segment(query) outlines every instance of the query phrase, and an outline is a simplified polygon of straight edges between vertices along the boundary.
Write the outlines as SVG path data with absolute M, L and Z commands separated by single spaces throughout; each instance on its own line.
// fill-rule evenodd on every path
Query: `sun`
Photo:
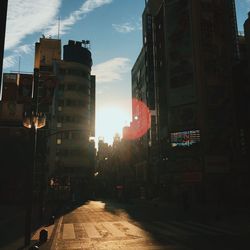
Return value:
M 110 107 L 103 107 L 98 109 L 96 115 L 96 138 L 103 137 L 105 141 L 109 144 L 112 144 L 114 135 L 117 133 L 121 136 L 122 136 L 122 130 L 124 126 L 128 126 L 130 122 L 131 118 L 130 117 L 130 113 L 124 109 L 120 107 L 114 107 L 108 106 Z

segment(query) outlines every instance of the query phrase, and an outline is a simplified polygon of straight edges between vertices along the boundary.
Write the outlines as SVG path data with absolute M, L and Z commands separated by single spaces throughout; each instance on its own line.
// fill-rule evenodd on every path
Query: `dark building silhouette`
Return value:
M 191 0 L 175 1 L 162 1 L 147 1 L 143 16 L 143 49 L 134 66 L 132 73 L 132 86 L 133 96 L 145 96 L 145 102 L 151 109 L 151 98 L 154 97 L 154 111 L 156 120 L 152 127 L 156 124 L 157 158 L 155 153 L 150 153 L 149 159 L 155 163 L 149 170 L 152 179 L 158 180 L 154 184 L 159 187 L 164 186 L 164 196 L 170 199 L 182 199 L 182 193 L 187 193 L 190 201 L 194 202 L 209 201 L 213 202 L 224 195 L 224 199 L 230 199 L 223 194 L 229 194 L 232 174 L 231 170 L 237 158 L 237 153 L 233 150 L 236 142 L 236 125 L 233 96 L 232 68 L 239 55 L 235 6 L 234 1 L 195 1 Z M 138 85 L 136 81 L 141 72 L 145 72 L 143 84 Z M 149 152 L 155 151 L 150 146 Z M 144 89 L 139 87 L 145 85 Z
M 32 163 L 32 155 L 31 138 L 29 130 L 25 129 L 23 126 L 23 114 L 31 102 L 31 93 L 33 77 L 32 75 L 11 73 L 4 73 L 3 78 L 2 99 L 0 102 L 0 136 L 1 140 L 0 151 L 1 165 L 0 188 L 0 196 L 1 204 L 8 205 L 13 205 L 19 208 L 23 208 L 26 201 L 25 192 L 26 194 L 27 172 L 27 166 Z
M 233 178 L 232 179 L 232 187 L 233 185 L 232 194 L 233 200 L 241 206 L 245 206 L 249 205 L 248 199 L 250 191 L 249 179 L 250 175 L 249 167 L 249 161 L 248 157 L 250 150 L 249 148 L 250 144 L 250 130 L 249 132 L 250 124 L 250 86 L 250 77 L 249 72 L 250 52 L 249 39 L 250 29 L 249 16 L 244 25 L 244 32 L 239 33 L 238 37 L 239 55 L 238 59 L 235 63 L 233 69 L 233 86 L 234 104 L 234 108 L 236 116 L 236 140 L 234 145 L 234 149 L 235 161 L 232 167 Z

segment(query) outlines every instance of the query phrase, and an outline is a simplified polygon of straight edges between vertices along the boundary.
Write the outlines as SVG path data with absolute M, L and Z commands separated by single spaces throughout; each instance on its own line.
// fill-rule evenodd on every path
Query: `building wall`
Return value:
M 23 127 L 23 115 L 27 107 L 27 103 L 21 102 L 22 92 L 20 91 L 22 87 L 22 82 L 18 80 L 27 74 L 3 73 L 3 98 L 0 102 L 0 136 L 1 140 L 0 147 L 1 169 L 0 182 L 0 199 L 2 204 L 9 205 L 24 205 L 26 201 L 25 199 L 27 190 L 27 180 L 28 172 L 33 163 L 32 150 L 32 138 L 29 129 Z M 29 100 L 31 100 L 31 94 L 30 92 Z M 28 76 L 32 79 L 32 75 Z
M 158 133 L 160 144 L 158 152 L 158 162 L 155 167 L 160 181 L 172 187 L 172 192 L 181 199 L 182 192 L 189 192 L 192 200 L 198 200 L 207 193 L 207 199 L 217 199 L 216 192 L 217 184 L 221 182 L 224 190 L 229 177 L 233 159 L 233 147 L 235 140 L 235 131 L 236 127 L 235 114 L 233 107 L 232 68 L 234 62 L 238 56 L 238 47 L 236 18 L 234 1 L 206 1 L 185 0 L 181 1 L 148 1 L 143 14 L 143 32 L 146 63 L 154 71 L 153 75 L 155 90 L 155 97 Z M 149 20 L 153 24 L 149 26 Z
M 91 119 L 90 106 L 91 94 L 90 69 L 84 65 L 78 63 L 61 61 L 62 62 L 57 62 L 56 68 L 59 84 L 55 94 L 54 105 L 54 112 L 52 120 L 53 127 L 57 131 L 63 131 L 52 138 L 51 143 L 51 151 L 54 151 L 52 155 L 55 155 L 51 159 L 51 164 L 54 164 L 56 169 L 61 175 L 80 176 L 85 176 L 89 170 L 90 166 L 88 154 L 89 138 L 91 135 Z
M 34 68 L 38 68 L 42 71 L 47 71 L 51 72 L 53 70 L 52 67 L 53 61 L 62 59 L 61 58 L 61 40 L 48 38 L 42 37 L 44 38 L 40 38 L 40 41 L 35 44 L 35 55 Z

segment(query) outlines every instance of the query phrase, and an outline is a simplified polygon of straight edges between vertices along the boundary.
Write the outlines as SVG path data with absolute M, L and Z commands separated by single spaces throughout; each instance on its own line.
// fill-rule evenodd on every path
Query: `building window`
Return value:
M 58 101 L 58 106 L 62 106 L 63 108 L 64 104 L 64 100 L 60 99 Z
M 62 138 L 65 139 L 70 139 L 70 132 L 68 131 L 64 131 L 62 134 Z
M 57 139 L 57 145 L 61 145 L 62 144 L 62 140 L 61 139 Z
M 59 88 L 58 86 L 59 91 L 64 91 L 65 85 L 63 84 L 59 84 Z
M 57 119 L 58 123 L 60 123 L 64 122 L 64 117 L 62 116 L 58 116 Z
M 66 74 L 66 70 L 61 68 L 59 70 L 60 75 L 65 75 Z
M 60 122 L 57 123 L 57 128 L 61 128 L 62 127 L 62 123 Z
M 68 84 L 67 86 L 67 90 L 72 91 L 76 90 L 76 84 Z

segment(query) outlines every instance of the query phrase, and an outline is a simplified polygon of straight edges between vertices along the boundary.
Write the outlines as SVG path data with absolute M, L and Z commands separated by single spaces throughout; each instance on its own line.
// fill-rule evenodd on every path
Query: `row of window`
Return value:
M 59 149 L 57 149 L 56 154 L 56 156 L 64 157 L 71 156 L 79 156 L 83 155 L 84 151 L 84 149 L 79 147 L 80 148 L 69 149 L 65 148 Z
M 60 92 L 61 91 L 74 91 L 86 93 L 90 94 L 90 90 L 88 85 L 81 84 L 75 83 L 70 83 L 66 84 L 60 84 L 58 88 Z
M 59 74 L 62 75 L 70 75 L 75 76 L 84 77 L 89 80 L 90 80 L 90 74 L 84 70 L 78 69 L 64 69 L 60 68 L 59 70 Z
M 57 118 L 57 122 L 61 122 L 61 123 L 63 122 L 68 123 L 66 122 L 71 123 L 81 122 L 85 120 L 84 116 L 76 115 L 74 116 L 58 116 Z
M 86 100 L 82 99 L 59 99 L 58 102 L 58 106 L 64 107 L 62 106 L 73 107 L 83 107 L 88 105 L 89 99 L 89 98 L 84 99 Z
M 62 122 L 57 122 L 57 123 L 56 127 L 59 128 L 63 128 L 64 127 L 64 123 Z M 86 120 L 84 124 L 89 126 L 90 125 L 90 121 L 88 118 L 87 122 Z M 70 122 L 73 123 L 77 124 L 80 122 Z M 65 123 L 67 123 L 66 121 Z

